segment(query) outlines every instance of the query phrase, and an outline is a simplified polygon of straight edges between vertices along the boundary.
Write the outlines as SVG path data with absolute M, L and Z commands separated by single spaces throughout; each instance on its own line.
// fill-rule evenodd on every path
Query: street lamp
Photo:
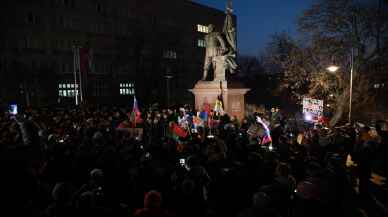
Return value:
M 167 105 L 169 108 L 170 104 L 170 79 L 174 78 L 173 77 L 172 75 L 168 74 L 167 73 L 164 77 L 166 80 L 166 90 L 167 94 L 166 92 L 167 98 Z
M 330 65 L 332 66 L 327 67 L 327 70 L 330 72 L 334 73 L 338 71 L 339 67 L 335 65 Z
M 352 109 L 352 101 L 353 87 L 353 83 L 354 65 L 354 50 L 352 47 L 351 54 L 351 58 L 350 63 L 351 67 L 350 72 L 350 80 L 349 97 L 349 108 L 348 119 L 348 123 L 351 123 Z M 334 73 L 338 71 L 340 67 L 335 65 L 330 65 L 327 69 L 329 72 Z

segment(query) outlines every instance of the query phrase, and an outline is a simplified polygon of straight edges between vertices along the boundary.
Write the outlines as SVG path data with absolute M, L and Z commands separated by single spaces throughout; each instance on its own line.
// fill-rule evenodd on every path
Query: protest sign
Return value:
M 305 116 L 306 121 L 317 122 L 319 121 L 323 114 L 323 100 L 321 100 L 310 98 L 304 98 L 303 101 L 303 113 Z

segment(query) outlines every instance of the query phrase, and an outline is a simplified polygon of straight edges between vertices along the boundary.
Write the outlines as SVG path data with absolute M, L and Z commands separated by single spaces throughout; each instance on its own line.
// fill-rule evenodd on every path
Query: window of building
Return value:
M 135 94 L 134 83 L 120 83 L 120 95 L 133 95 Z
M 29 24 L 33 24 L 34 22 L 34 18 L 32 13 L 28 13 L 27 18 L 27 23 Z
M 209 31 L 208 26 L 203 25 L 199 24 L 197 26 L 197 31 L 200 32 L 205 33 L 209 33 Z
M 58 18 L 57 16 L 57 24 L 61 26 L 61 27 L 65 27 L 65 20 L 63 16 L 59 16 Z
M 102 13 L 103 11 L 103 9 L 101 3 L 97 3 L 96 5 L 96 9 L 98 13 Z
M 36 15 L 32 14 L 34 13 L 29 12 L 26 17 L 26 23 L 29 24 L 39 24 L 40 22 L 40 17 Z
M 94 80 L 92 83 L 93 88 L 92 95 L 98 97 L 103 96 L 107 96 L 107 90 L 108 86 L 107 85 L 104 81 L 105 80 Z
M 164 58 L 169 59 L 177 59 L 177 53 L 175 51 L 171 50 L 166 50 L 165 52 L 164 50 L 163 56 Z
M 74 97 L 76 92 L 78 96 L 78 85 L 79 84 L 69 83 L 60 83 L 58 86 L 58 95 L 61 97 Z M 76 88 L 77 90 L 75 90 Z
M 24 43 L 24 47 L 27 48 L 32 48 L 32 41 L 30 37 L 26 37 Z
M 63 27 L 68 28 L 72 29 L 73 27 L 73 19 L 70 17 L 68 17 L 65 21 L 65 25 L 64 23 L 65 26 Z
M 206 43 L 205 40 L 201 39 L 198 39 L 197 46 L 200 47 L 206 47 Z

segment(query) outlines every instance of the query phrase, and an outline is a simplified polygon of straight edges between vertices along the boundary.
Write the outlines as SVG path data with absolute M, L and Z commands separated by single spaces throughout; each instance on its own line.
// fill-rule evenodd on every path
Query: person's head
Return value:
M 195 167 L 200 165 L 199 160 L 196 156 L 189 156 L 187 159 L 187 166 L 190 168 Z
M 370 131 L 370 127 L 366 126 L 365 125 L 362 129 L 362 132 L 367 133 Z
M 213 24 L 209 24 L 208 27 L 208 29 L 209 33 L 214 31 L 215 27 Z
M 92 185 L 95 185 L 95 187 L 100 186 L 103 184 L 104 180 L 104 175 L 102 170 L 100 169 L 94 168 L 96 169 L 93 169 L 90 173 L 90 180 Z
M 92 137 L 93 141 L 94 144 L 97 145 L 102 145 L 104 142 L 104 138 L 103 134 L 99 131 L 98 131 L 94 133 Z
M 268 207 L 270 200 L 269 196 L 265 193 L 263 192 L 258 192 L 253 195 L 252 202 L 253 208 L 258 209 L 264 209 Z
M 62 204 L 72 199 L 71 198 L 72 193 L 68 185 L 64 183 L 60 182 L 62 183 L 56 183 L 52 191 L 52 198 L 53 198 L 55 202 L 59 203 L 63 203 Z
M 193 180 L 189 179 L 186 179 L 182 182 L 181 187 L 183 189 L 181 189 L 184 194 L 188 195 L 193 193 L 195 188 L 195 182 Z
M 276 175 L 279 176 L 284 177 L 288 177 L 290 174 L 290 168 L 288 164 L 280 162 L 277 167 L 276 170 Z
M 308 177 L 318 177 L 321 173 L 322 169 L 320 165 L 317 161 L 311 161 L 307 163 L 306 168 L 306 173 Z
M 382 120 L 376 122 L 376 126 L 374 127 L 376 127 L 376 131 L 379 133 L 383 131 L 384 130 L 386 126 L 386 122 Z
M 161 207 L 162 199 L 160 192 L 156 191 L 150 191 L 146 193 L 144 199 L 144 208 L 159 208 Z

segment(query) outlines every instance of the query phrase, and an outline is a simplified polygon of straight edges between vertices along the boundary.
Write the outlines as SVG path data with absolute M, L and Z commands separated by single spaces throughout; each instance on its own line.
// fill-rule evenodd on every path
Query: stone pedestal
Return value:
M 221 94 L 221 85 L 222 87 L 223 94 L 224 108 L 225 112 L 230 116 L 236 116 L 241 121 L 245 116 L 245 94 L 250 90 L 246 88 L 238 88 L 228 87 L 228 82 L 225 80 L 218 81 L 216 80 L 214 81 L 198 81 L 194 88 L 189 90 L 191 92 L 195 95 L 195 108 L 198 110 L 202 110 L 205 102 L 207 102 L 211 107 L 213 109 L 218 96 Z

